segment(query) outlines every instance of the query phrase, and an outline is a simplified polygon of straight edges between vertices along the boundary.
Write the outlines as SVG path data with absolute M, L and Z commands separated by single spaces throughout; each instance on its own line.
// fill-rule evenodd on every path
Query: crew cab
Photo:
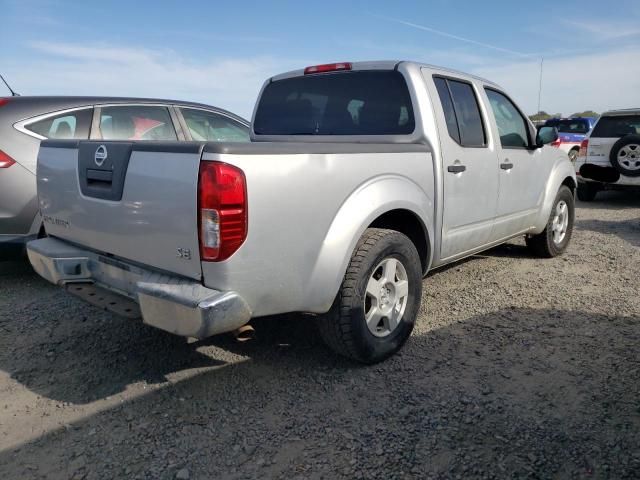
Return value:
M 40 275 L 95 304 L 178 335 L 201 338 L 239 328 L 254 318 L 289 312 L 316 313 L 321 336 L 336 352 L 366 364 L 381 361 L 400 349 L 412 331 L 420 306 L 423 278 L 429 271 L 522 235 L 533 252 L 545 258 L 562 254 L 572 235 L 576 178 L 571 162 L 558 149 L 545 146 L 558 138 L 555 128 L 536 129 L 503 89 L 490 81 L 448 69 L 406 61 L 321 64 L 271 77 L 265 82 L 255 108 L 250 143 L 170 142 L 44 141 L 39 152 L 38 179 L 39 203 L 49 237 L 28 243 L 29 260 Z
M 577 196 L 582 201 L 593 201 L 599 191 L 607 189 L 636 188 L 640 187 L 640 109 L 622 109 L 609 111 L 602 114 L 592 131 L 582 142 L 579 154 L 575 166 L 578 176 L 578 182 Z

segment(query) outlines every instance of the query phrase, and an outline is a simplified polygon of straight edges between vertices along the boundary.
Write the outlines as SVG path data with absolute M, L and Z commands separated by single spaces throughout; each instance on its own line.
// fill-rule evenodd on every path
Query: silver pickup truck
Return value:
M 327 64 L 279 75 L 266 80 L 254 111 L 251 143 L 43 141 L 40 149 L 37 173 L 39 204 L 49 237 L 28 243 L 29 260 L 40 275 L 95 304 L 178 335 L 200 338 L 237 329 L 256 317 L 289 312 L 317 313 L 319 330 L 326 343 L 341 354 L 366 364 L 381 361 L 396 352 L 410 336 L 420 305 L 423 277 L 430 270 L 523 235 L 534 254 L 550 258 L 565 251 L 572 233 L 576 179 L 571 163 L 560 150 L 544 146 L 558 137 L 554 128 L 536 129 L 500 86 L 483 79 L 434 66 L 402 61 Z

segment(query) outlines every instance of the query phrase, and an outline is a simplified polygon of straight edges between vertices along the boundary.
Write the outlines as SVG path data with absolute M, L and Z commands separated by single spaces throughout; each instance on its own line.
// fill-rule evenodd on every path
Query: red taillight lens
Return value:
M 336 63 L 319 65 L 306 67 L 304 70 L 304 74 L 306 75 L 310 74 L 323 73 L 335 71 L 343 71 L 352 69 L 352 64 L 347 62 L 343 62 L 339 63 Z
M 10 99 L 8 98 L 0 98 L 0 107 L 1 107 L 9 103 Z
M 559 138 L 554 141 L 550 143 L 551 146 L 558 147 L 561 145 L 561 141 Z
M 11 166 L 16 163 L 12 158 L 1 150 L 0 151 L 0 168 L 7 168 Z
M 199 207 L 199 229 L 200 251 L 202 261 L 219 261 L 227 259 L 237 251 L 246 238 L 248 226 L 246 180 L 244 173 L 239 168 L 224 163 L 208 161 L 202 161 L 200 165 L 198 197 Z
M 585 157 L 587 156 L 588 140 L 589 139 L 585 139 L 581 142 L 578 156 L 581 157 Z

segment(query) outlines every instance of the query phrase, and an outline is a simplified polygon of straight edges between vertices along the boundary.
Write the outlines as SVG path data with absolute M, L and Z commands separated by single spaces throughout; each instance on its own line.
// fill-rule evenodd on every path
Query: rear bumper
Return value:
M 246 302 L 236 292 L 222 292 L 207 288 L 192 280 L 160 273 L 76 247 L 60 240 L 50 237 L 32 241 L 27 244 L 28 257 L 36 272 L 51 283 L 62 286 L 74 286 L 86 284 L 108 291 L 107 296 L 120 296 L 123 301 L 138 305 L 144 323 L 181 336 L 201 339 L 220 333 L 232 331 L 247 323 L 251 317 L 251 311 Z M 122 315 L 122 305 L 117 302 L 92 301 L 91 297 L 83 296 L 85 300 Z
M 629 186 L 637 187 L 640 186 L 640 177 L 631 177 L 620 174 L 610 163 L 606 162 L 600 163 L 582 162 L 575 166 L 579 175 L 577 180 L 587 182 L 595 182 L 609 185 L 622 187 Z

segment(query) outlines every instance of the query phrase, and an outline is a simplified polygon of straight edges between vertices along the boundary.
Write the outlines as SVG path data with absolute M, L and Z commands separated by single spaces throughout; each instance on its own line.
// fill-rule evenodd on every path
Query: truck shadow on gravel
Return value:
M 89 379 L 80 365 L 87 362 L 96 374 L 92 390 L 113 391 L 112 382 L 138 381 L 146 369 L 159 372 L 193 367 L 190 362 L 219 365 L 228 348 L 244 358 L 221 368 L 207 369 L 48 434 L 15 450 L 0 452 L 0 478 L 66 478 L 71 475 L 90 478 L 174 478 L 178 469 L 188 467 L 192 478 L 294 477 L 299 474 L 316 478 L 377 477 L 409 472 L 418 479 L 430 474 L 436 478 L 465 477 L 548 477 L 632 478 L 640 469 L 640 418 L 637 399 L 640 371 L 637 349 L 640 339 L 640 319 L 544 309 L 509 309 L 469 318 L 439 329 L 428 330 L 428 319 L 421 319 L 420 330 L 398 355 L 381 364 L 364 368 L 339 359 L 310 337 L 312 324 L 296 317 L 266 319 L 258 328 L 259 340 L 241 347 L 225 337 L 194 345 L 170 345 L 165 337 L 140 328 L 140 334 L 111 323 L 110 332 L 86 350 L 79 341 L 67 340 L 77 362 L 72 365 L 53 360 L 48 367 L 23 355 L 19 363 L 7 364 L 6 356 L 0 368 L 15 375 L 16 366 L 32 373 L 15 376 L 32 389 L 72 401 L 89 399 L 81 384 Z M 120 353 L 125 348 L 128 359 L 116 365 L 106 362 L 114 350 Z M 43 387 L 42 375 L 56 375 L 58 387 Z M 171 368 L 156 366 L 169 360 Z M 124 368 L 124 376 L 113 372 Z
M 609 235 L 615 235 L 635 247 L 640 247 L 640 217 L 635 219 L 617 220 L 603 220 L 593 219 L 577 220 L 575 223 L 577 229 L 588 230 L 602 234 Z
M 635 209 L 640 208 L 640 188 L 630 189 L 602 191 L 598 193 L 594 201 L 587 202 L 577 201 L 575 206 L 580 209 L 597 209 L 612 210 Z

